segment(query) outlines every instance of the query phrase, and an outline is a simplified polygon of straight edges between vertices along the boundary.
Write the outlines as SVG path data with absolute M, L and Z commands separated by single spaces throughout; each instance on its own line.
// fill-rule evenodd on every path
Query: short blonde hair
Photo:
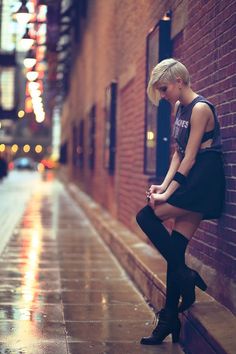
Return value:
M 174 82 L 179 76 L 183 81 L 183 83 L 188 86 L 190 85 L 190 78 L 189 73 L 187 69 L 182 63 L 175 59 L 171 58 L 162 61 L 155 66 L 152 71 L 151 74 L 147 89 L 147 93 L 150 100 L 153 104 L 158 105 L 158 103 L 159 99 L 160 99 L 158 90 L 156 89 L 155 84 L 162 82 Z

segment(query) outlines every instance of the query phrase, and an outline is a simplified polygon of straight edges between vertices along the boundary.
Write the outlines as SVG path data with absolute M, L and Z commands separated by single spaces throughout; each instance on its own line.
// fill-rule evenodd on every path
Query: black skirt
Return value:
M 172 205 L 183 209 L 201 213 L 203 214 L 203 219 L 215 219 L 220 217 L 224 205 L 225 193 L 225 179 L 222 155 L 221 153 L 213 151 L 205 151 L 205 152 L 198 154 L 194 165 L 188 174 L 186 183 L 178 188 L 170 197 L 166 202 Z

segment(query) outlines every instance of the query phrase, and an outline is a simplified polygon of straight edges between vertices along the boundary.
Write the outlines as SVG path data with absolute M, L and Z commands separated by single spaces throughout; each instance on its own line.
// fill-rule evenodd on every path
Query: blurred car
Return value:
M 46 159 L 42 159 L 40 163 L 41 163 L 45 170 L 57 169 L 56 168 L 58 167 L 58 163 L 55 161 L 49 158 L 44 158 Z
M 14 170 L 12 169 L 21 170 L 26 170 L 37 171 L 37 162 L 35 162 L 32 158 L 26 157 L 21 157 L 12 161 L 9 165 L 9 169 Z

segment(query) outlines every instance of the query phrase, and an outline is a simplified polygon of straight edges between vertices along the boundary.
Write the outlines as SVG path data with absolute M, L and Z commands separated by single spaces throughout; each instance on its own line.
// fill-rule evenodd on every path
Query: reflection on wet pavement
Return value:
M 0 354 L 100 354 L 107 353 L 112 354 L 157 353 L 157 348 L 142 347 L 139 343 L 140 337 L 149 334 L 152 329 L 153 314 L 122 269 L 117 263 L 109 251 L 103 244 L 83 213 L 71 199 L 61 184 L 50 177 L 50 181 L 45 180 L 39 181 L 33 192 L 32 196 L 21 221 L 7 245 L 0 259 Z M 158 349 L 158 353 L 182 353 L 178 345 L 173 345 L 169 339 Z

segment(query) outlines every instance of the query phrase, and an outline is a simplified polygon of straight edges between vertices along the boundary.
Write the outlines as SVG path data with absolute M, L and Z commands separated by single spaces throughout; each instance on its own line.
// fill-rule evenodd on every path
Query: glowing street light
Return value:
M 33 70 L 34 71 L 31 71 L 27 72 L 26 77 L 29 81 L 35 81 L 38 77 L 39 73 L 38 72 Z
M 29 85 L 29 90 L 31 90 L 38 89 L 40 86 L 41 85 L 37 82 L 29 82 L 28 87 Z
M 23 118 L 25 114 L 26 113 L 22 110 L 18 111 L 18 116 L 19 118 Z
M 13 16 L 17 21 L 20 24 L 26 25 L 31 19 L 32 17 L 32 15 L 29 11 L 26 5 L 26 1 L 23 0 L 21 5 L 19 9 L 13 15 Z
M 18 151 L 19 147 L 17 144 L 13 144 L 11 148 L 12 152 L 15 153 Z
M 31 148 L 30 149 L 30 145 L 26 144 L 23 146 L 23 150 L 26 154 L 27 153 L 29 152 Z
M 21 40 L 20 41 L 20 45 L 23 51 L 24 49 L 25 51 L 30 49 L 30 48 L 33 44 L 34 43 L 34 39 L 32 39 L 29 35 L 29 29 L 27 28 L 25 33 Z
M 35 152 L 37 153 L 41 153 L 43 148 L 42 149 L 42 145 L 36 145 L 35 148 Z
M 23 62 L 24 62 L 24 66 L 27 68 L 31 68 L 36 64 L 36 60 L 34 51 L 31 49 L 30 49 L 27 54 L 26 57 Z

